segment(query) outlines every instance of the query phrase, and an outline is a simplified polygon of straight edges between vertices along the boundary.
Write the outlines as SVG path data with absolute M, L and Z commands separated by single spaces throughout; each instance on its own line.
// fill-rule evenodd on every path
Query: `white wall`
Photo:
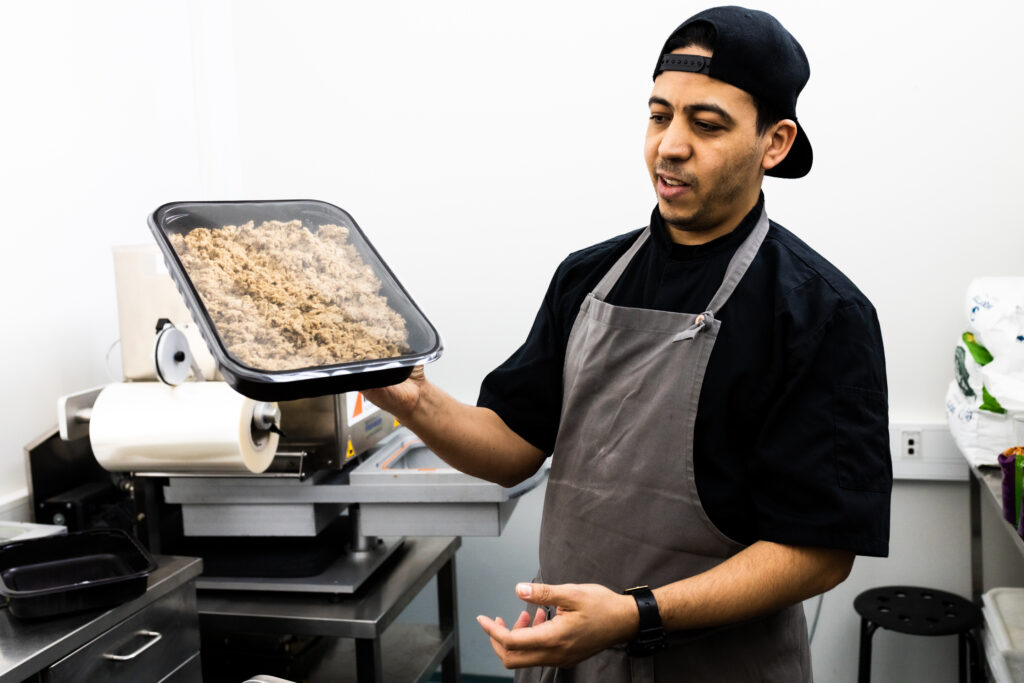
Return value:
M 8 302 L 0 349 L 4 357 L 0 419 L 0 499 L 24 486 L 21 447 L 55 422 L 55 397 L 106 381 L 103 357 L 117 334 L 110 247 L 149 241 L 144 217 L 162 202 L 185 199 L 314 197 L 348 208 L 444 337 L 447 352 L 428 374 L 460 399 L 474 401 L 481 377 L 523 340 L 555 264 L 569 251 L 644 224 L 654 202 L 641 157 L 651 70 L 665 35 L 699 6 L 660 1 L 635 5 L 605 2 L 434 3 L 198 2 L 175 4 L 64 1 L 0 6 L 0 179 L 6 212 L 0 278 Z M 777 15 L 800 39 L 812 62 L 812 76 L 798 110 L 816 150 L 815 169 L 807 179 L 766 183 L 769 213 L 843 268 L 877 305 L 886 340 L 893 422 L 940 422 L 954 338 L 963 326 L 962 292 L 975 274 L 1021 274 L 1024 234 L 1017 220 L 1024 139 L 1024 95 L 1018 84 L 1024 53 L 1017 31 L 1024 17 L 1020 3 L 984 0 L 955 11 L 927 2 L 777 0 L 758 4 Z M 961 510 L 965 497 L 955 485 L 923 485 L 895 498 L 893 559 L 858 563 L 857 573 L 880 567 L 951 585 L 963 583 L 964 544 L 936 548 L 926 538 L 940 530 L 933 509 Z M 514 534 L 494 543 L 467 541 L 462 554 L 501 553 L 470 577 L 459 571 L 463 587 L 486 576 L 496 594 L 511 594 L 511 582 L 534 571 L 537 550 Z M 836 645 L 816 654 L 823 680 L 853 680 L 848 629 L 847 600 L 828 598 L 820 638 Z M 942 555 L 928 570 L 911 560 L 925 551 Z M 464 626 L 476 610 L 464 597 Z
M 0 186 L 4 202 L 3 248 L 0 252 L 0 285 L 7 301 L 0 346 L 3 358 L 0 422 L 0 496 L 23 487 L 22 447 L 56 422 L 56 396 L 105 382 L 104 354 L 117 336 L 111 245 L 145 239 L 145 215 L 170 196 L 199 194 L 202 154 L 197 140 L 202 113 L 197 109 L 190 47 L 195 24 L 184 9 L 148 7 L 127 2 L 121 3 L 9 3 L 0 8 L 0 98 Z
M 362 4 L 238 3 L 235 8 L 242 170 L 247 196 L 272 197 L 310 195 L 339 203 L 350 210 L 442 332 L 448 353 L 429 373 L 459 398 L 474 399 L 482 376 L 523 339 L 554 267 L 567 252 L 644 224 L 654 201 L 641 156 L 651 71 L 663 38 L 698 5 L 646 2 L 642 11 L 625 3 L 533 1 L 512 4 L 391 2 L 378 12 Z M 761 2 L 797 34 L 810 57 L 813 72 L 798 109 L 815 147 L 815 169 L 805 180 L 768 180 L 766 191 L 770 213 L 847 271 L 879 308 L 888 352 L 893 417 L 902 421 L 939 421 L 954 335 L 962 328 L 961 302 L 967 282 L 979 273 L 1019 273 L 1024 231 L 1013 227 L 1020 175 L 1013 163 L 1024 148 L 1024 96 L 1013 75 L 1024 59 L 1016 28 L 1024 12 L 1019 3 L 977 2 L 970 13 L 937 10 L 933 2 Z

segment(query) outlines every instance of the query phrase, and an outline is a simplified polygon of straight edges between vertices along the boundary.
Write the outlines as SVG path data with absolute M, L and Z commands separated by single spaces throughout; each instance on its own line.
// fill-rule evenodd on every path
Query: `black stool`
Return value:
M 972 682 L 986 680 L 980 660 L 980 647 L 973 630 L 981 624 L 982 614 L 979 607 L 962 597 L 944 591 L 912 586 L 887 586 L 864 591 L 854 601 L 854 608 L 861 617 L 860 647 L 858 683 L 869 683 L 871 670 L 871 643 L 874 632 L 879 627 L 906 634 L 932 636 L 958 635 L 960 683 L 967 683 L 969 661 Z

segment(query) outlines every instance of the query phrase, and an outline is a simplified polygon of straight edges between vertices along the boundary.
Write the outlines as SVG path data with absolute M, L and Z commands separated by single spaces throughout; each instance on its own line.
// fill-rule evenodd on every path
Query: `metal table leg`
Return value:
M 969 495 L 971 547 L 971 576 L 972 598 L 976 604 L 981 604 L 981 598 L 983 591 L 983 559 L 982 548 L 980 483 L 973 469 L 969 476 Z
M 357 679 L 358 683 L 382 683 L 382 669 L 380 639 L 376 638 L 355 639 Z
M 459 651 L 459 634 L 458 625 L 455 559 L 454 554 L 449 561 L 444 564 L 437 574 L 438 606 L 440 631 L 443 639 L 450 633 L 452 637 L 452 647 L 442 661 L 442 683 L 458 683 L 461 677 Z

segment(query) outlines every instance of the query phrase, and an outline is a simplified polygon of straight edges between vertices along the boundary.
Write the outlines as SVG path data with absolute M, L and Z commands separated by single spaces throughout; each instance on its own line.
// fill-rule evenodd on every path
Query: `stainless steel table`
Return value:
M 105 611 L 93 611 L 39 620 L 23 620 L 13 616 L 5 609 L 0 609 L 0 683 L 21 683 L 110 630 L 133 615 L 199 575 L 201 571 L 201 560 L 194 558 L 163 556 L 155 556 L 158 567 L 148 578 L 147 592 L 138 598 Z
M 1000 524 L 1022 557 L 1024 557 L 1024 540 L 1017 533 L 1015 528 L 1003 520 L 1002 503 L 1002 480 L 1001 469 L 997 467 L 980 467 L 972 465 L 970 469 L 969 493 L 970 505 L 971 549 L 971 572 L 972 596 L 976 603 L 980 604 L 983 591 L 983 567 L 981 510 L 983 505 L 992 505 Z
M 459 680 L 458 634 L 455 568 L 455 553 L 461 544 L 461 538 L 407 538 L 390 560 L 356 594 L 328 596 L 321 594 L 257 592 L 201 589 L 198 593 L 198 607 L 201 631 L 221 633 L 263 633 L 326 636 L 354 640 L 356 679 L 359 683 L 406 680 L 425 681 L 440 664 L 444 683 L 454 683 Z M 435 575 L 437 579 L 439 622 L 437 627 L 425 626 L 413 635 L 406 624 L 395 625 L 400 637 L 387 642 L 385 632 L 403 610 Z M 386 646 L 413 648 L 415 653 L 388 650 L 388 659 L 382 660 L 382 639 Z M 389 667 L 401 665 L 402 673 L 395 673 Z M 339 670 L 333 681 L 344 677 Z

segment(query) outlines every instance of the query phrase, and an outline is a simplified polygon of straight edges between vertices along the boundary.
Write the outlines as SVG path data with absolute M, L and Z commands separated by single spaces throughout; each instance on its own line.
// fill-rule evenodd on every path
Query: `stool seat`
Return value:
M 858 671 L 858 683 L 870 683 L 872 638 L 876 630 L 880 628 L 910 635 L 927 636 L 958 635 L 958 670 L 960 683 L 967 683 L 968 675 L 972 681 L 984 681 L 984 673 L 980 658 L 980 645 L 973 631 L 983 622 L 981 608 L 959 595 L 935 589 L 913 586 L 885 586 L 864 591 L 854 599 L 854 608 L 861 618 L 860 648 Z
M 858 614 L 885 629 L 914 635 L 933 636 L 952 635 L 967 632 L 980 625 L 983 619 L 981 610 L 977 605 L 958 595 L 934 589 L 909 586 L 887 586 L 868 590 L 858 595 L 854 602 L 854 607 Z

